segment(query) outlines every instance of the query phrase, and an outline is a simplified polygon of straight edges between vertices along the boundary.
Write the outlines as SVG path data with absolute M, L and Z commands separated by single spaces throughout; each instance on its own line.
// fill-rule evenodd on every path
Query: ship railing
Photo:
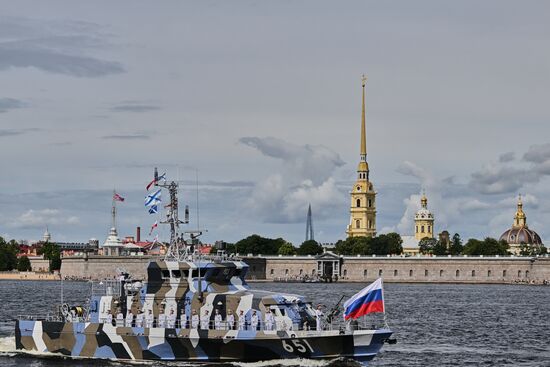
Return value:
M 41 321 L 56 322 L 63 321 L 63 318 L 59 316 L 55 315 L 48 314 L 46 315 L 19 315 L 18 314 L 17 319 L 21 321 Z
M 121 294 L 121 282 L 118 280 L 109 279 L 109 280 L 96 281 L 92 281 L 92 290 L 91 292 L 92 296 L 117 296 Z

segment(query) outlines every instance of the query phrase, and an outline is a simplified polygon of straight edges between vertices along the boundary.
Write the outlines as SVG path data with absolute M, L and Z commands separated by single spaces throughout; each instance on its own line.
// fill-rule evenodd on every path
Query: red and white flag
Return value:
M 154 229 L 158 227 L 158 223 L 156 220 L 155 222 L 151 227 L 149 234 L 150 235 L 151 235 Z
M 115 192 L 113 195 L 113 199 L 114 201 L 118 201 L 122 202 L 126 199 L 120 195 L 119 194 Z

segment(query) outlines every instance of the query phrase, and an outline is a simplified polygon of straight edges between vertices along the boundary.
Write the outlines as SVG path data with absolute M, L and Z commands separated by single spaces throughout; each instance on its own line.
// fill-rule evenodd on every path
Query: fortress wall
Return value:
M 34 272 L 49 272 L 49 260 L 43 259 L 42 256 L 34 256 L 32 257 L 28 257 L 30 261 L 32 270 Z
M 540 283 L 544 280 L 550 281 L 550 258 L 504 258 L 488 257 L 484 258 L 462 257 L 411 257 L 407 258 L 395 257 L 343 257 L 340 281 L 361 282 L 369 282 L 381 276 L 388 282 L 463 283 L 494 283 L 535 282 Z M 90 256 L 89 258 L 79 257 L 68 257 L 63 259 L 61 273 L 64 278 L 81 278 L 102 279 L 116 277 L 118 267 L 125 270 L 137 278 L 145 277 L 147 263 L 153 257 L 145 256 L 122 257 Z M 274 280 L 278 278 L 295 278 L 306 274 L 311 275 L 313 271 L 317 272 L 317 261 L 314 256 L 280 257 L 255 257 L 242 259 L 250 265 L 247 279 Z
M 87 257 L 66 257 L 62 259 L 61 274 L 63 278 L 107 279 L 116 277 L 117 273 L 117 269 L 123 269 L 131 274 L 136 278 L 145 278 L 146 274 L 146 269 L 148 262 L 154 257 L 148 256 L 91 256 Z
M 344 257 L 341 267 L 340 281 L 361 282 L 370 282 L 381 276 L 387 282 L 464 283 L 494 283 L 535 282 L 540 283 L 545 280 L 550 281 L 550 258 L 540 258 L 536 259 L 524 258 L 505 258 L 489 257 L 483 258 L 449 257 L 412 257 L 408 258 L 394 257 Z M 291 278 L 301 270 L 308 274 L 317 269 L 317 262 L 315 258 L 299 257 L 295 258 L 285 257 L 267 257 L 266 262 L 266 280 L 273 280 L 286 277 Z

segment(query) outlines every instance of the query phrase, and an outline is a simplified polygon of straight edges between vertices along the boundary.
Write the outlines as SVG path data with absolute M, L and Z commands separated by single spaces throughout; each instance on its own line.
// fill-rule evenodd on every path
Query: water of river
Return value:
M 394 329 L 398 344 L 386 345 L 370 366 L 550 366 L 550 287 L 539 287 L 520 285 L 493 285 L 385 284 L 386 309 L 390 327 Z M 19 314 L 29 314 L 44 313 L 60 301 L 60 282 L 23 282 L 1 281 L 0 286 L 0 320 L 10 319 Z M 102 361 L 49 359 L 9 353 L 13 348 L 13 325 L 0 323 L 0 367 L 25 365 L 30 367 L 69 366 L 88 366 L 119 365 Z M 365 285 L 358 284 L 307 284 L 257 283 L 251 286 L 260 289 L 303 294 L 311 300 L 331 307 L 342 294 L 351 295 Z M 293 366 L 324 367 L 357 367 L 356 363 L 344 361 L 325 362 L 311 361 L 278 361 L 243 365 L 248 367 Z M 64 300 L 69 303 L 83 303 L 91 289 L 88 283 L 64 282 Z

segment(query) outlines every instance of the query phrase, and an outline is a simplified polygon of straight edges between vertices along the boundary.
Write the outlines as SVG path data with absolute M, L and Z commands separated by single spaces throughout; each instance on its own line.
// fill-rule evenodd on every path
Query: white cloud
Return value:
M 67 215 L 63 214 L 59 209 L 43 209 L 39 210 L 29 209 L 8 223 L 8 226 L 14 228 L 22 228 L 26 229 L 33 228 L 44 228 L 48 225 L 72 225 L 79 224 L 80 220 L 77 216 Z

